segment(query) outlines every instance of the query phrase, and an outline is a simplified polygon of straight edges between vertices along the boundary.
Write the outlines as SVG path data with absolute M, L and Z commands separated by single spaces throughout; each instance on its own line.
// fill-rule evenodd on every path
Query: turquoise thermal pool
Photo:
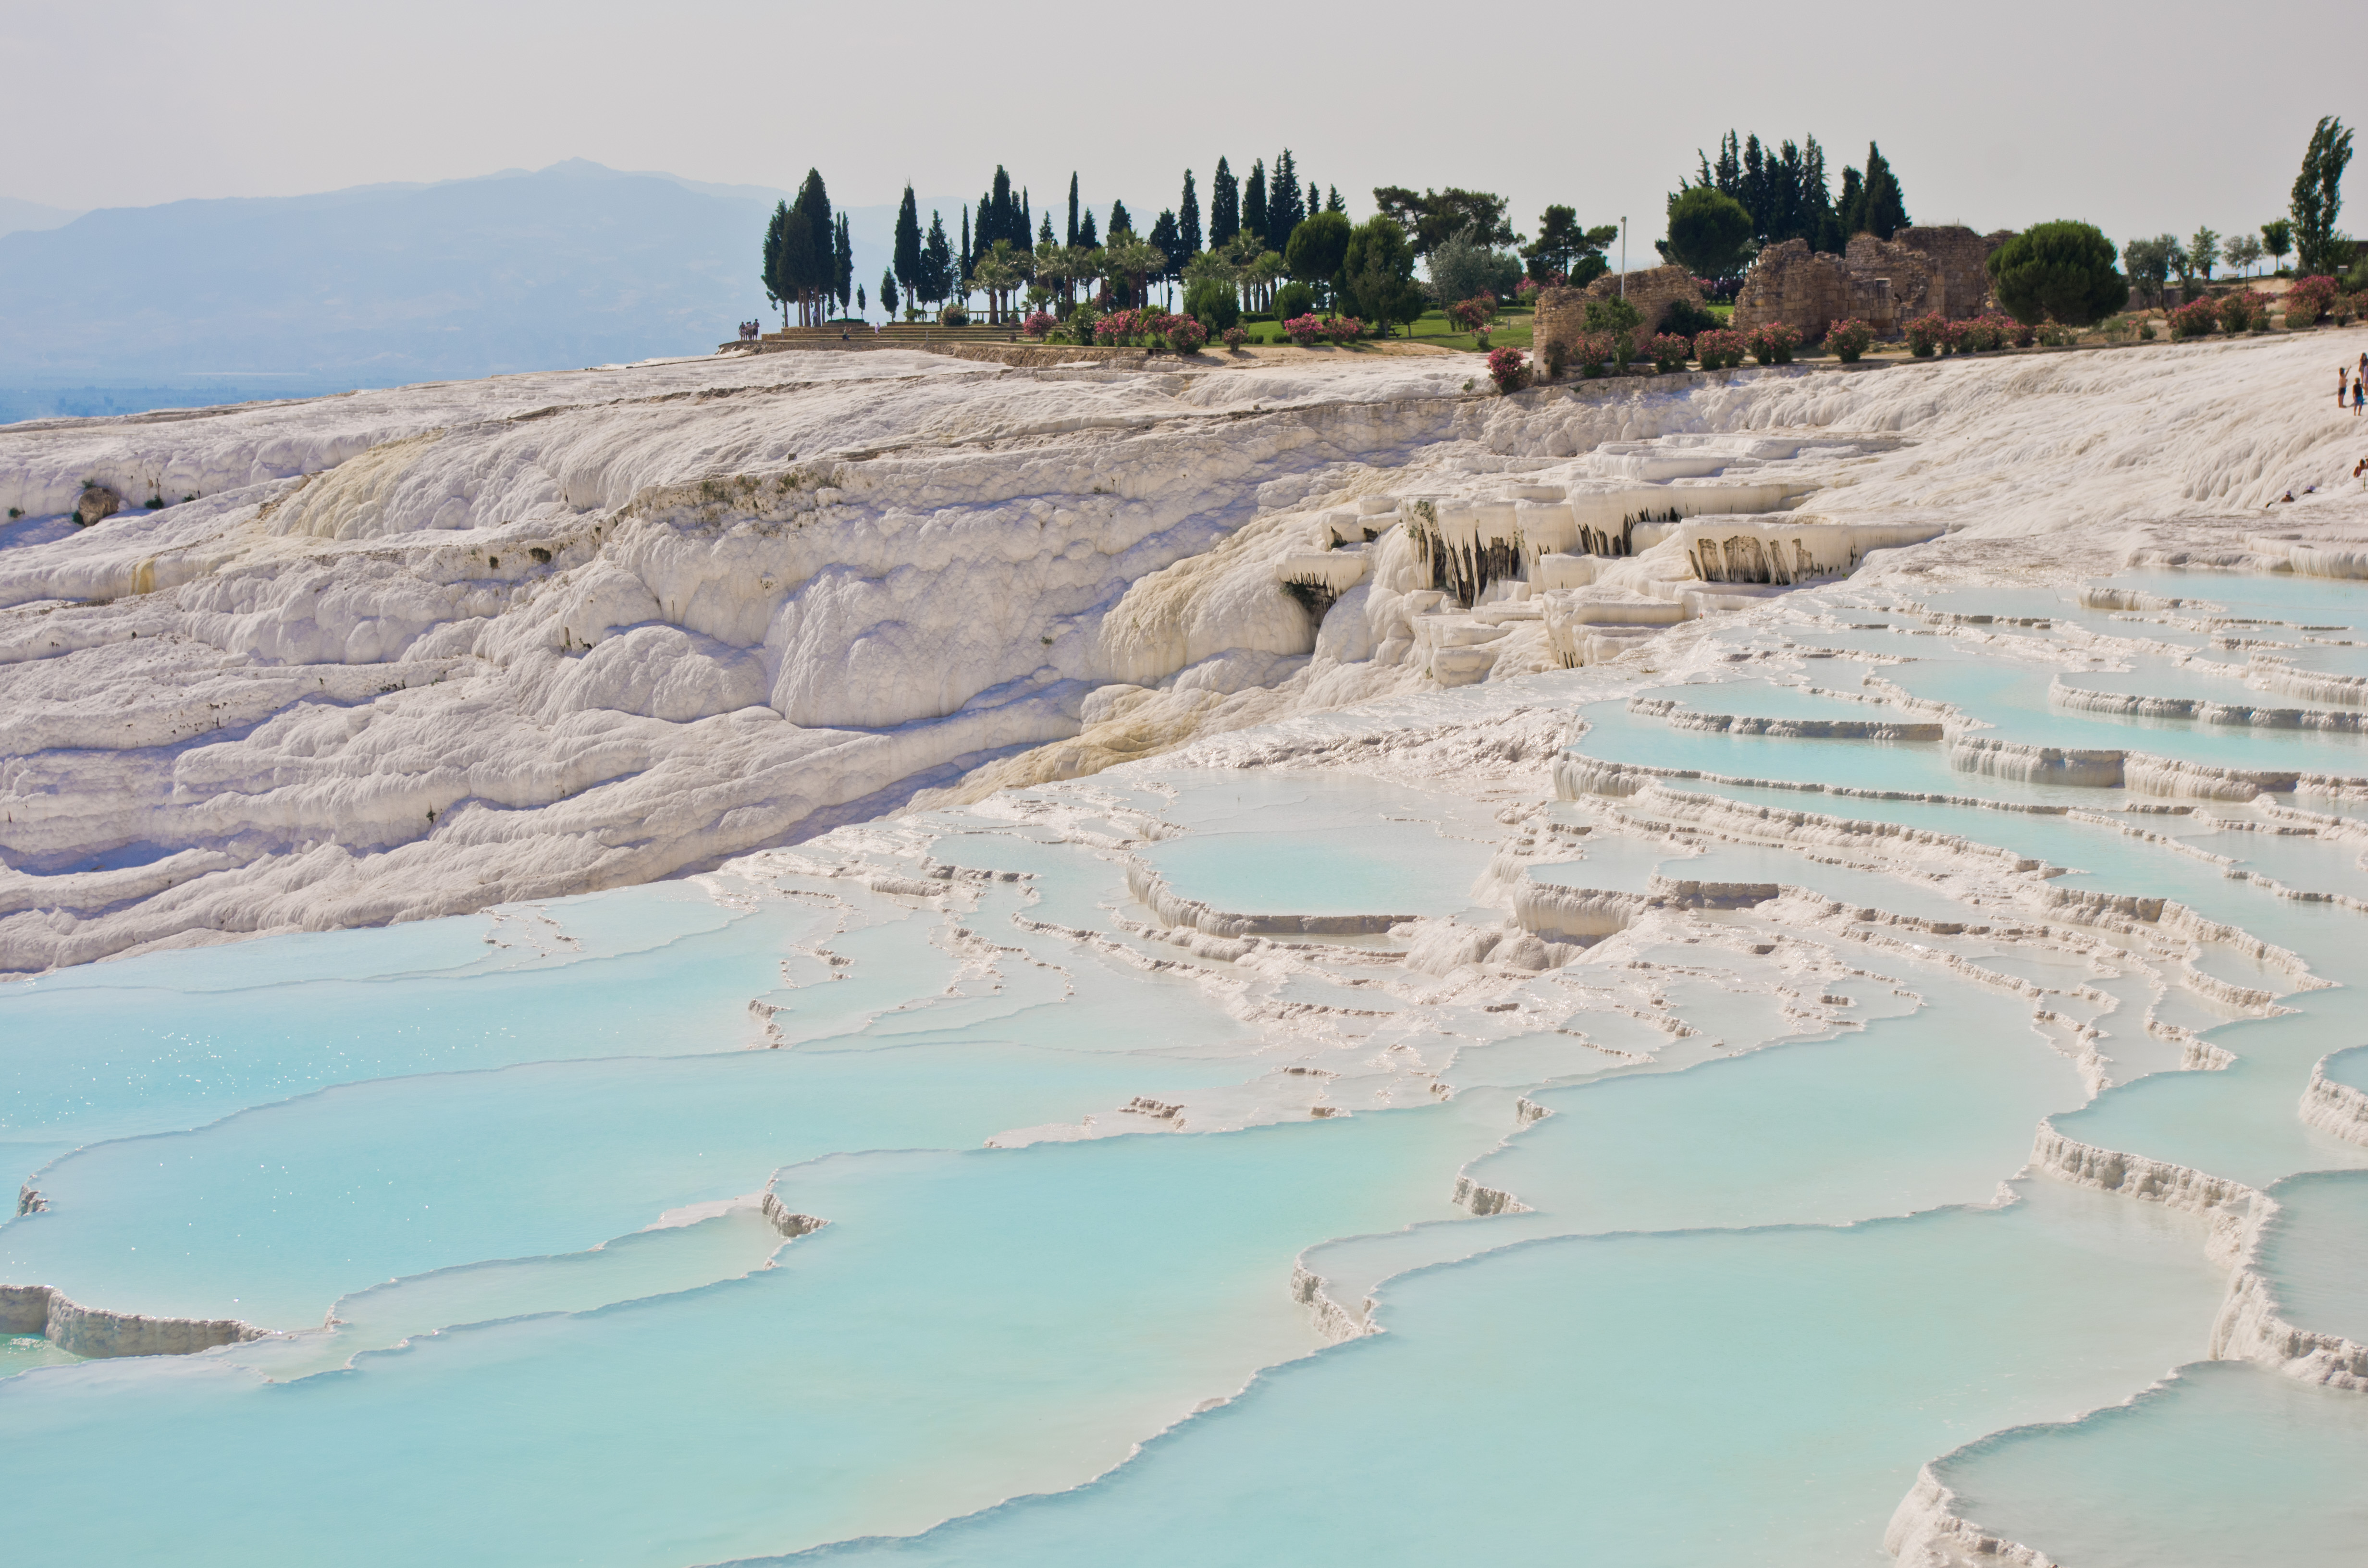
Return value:
M 1159 760 L 859 824 L 670 881 L 432 921 L 154 953 L 0 983 L 0 1147 L 22 1196 L 0 1233 L 0 1433 L 11 1455 L 11 1561 L 264 1564 L 1378 1562 L 1941 1563 L 1983 1535 L 2072 1567 L 2353 1561 L 2368 1511 L 2368 1056 L 2353 996 L 2368 978 L 2368 737 L 2067 708 L 2060 691 L 2331 709 L 2269 687 L 2263 669 L 2348 675 L 2368 584 L 2151 570 L 2052 588 L 1803 589 L 1645 681 L 1593 667 L 1522 677 L 1492 711 L 1548 738 L 1398 759 L 1380 739 L 1444 710 L 1437 693 L 1340 718 L 1295 766 Z M 2120 770 L 2068 777 L 2047 752 L 2127 753 Z

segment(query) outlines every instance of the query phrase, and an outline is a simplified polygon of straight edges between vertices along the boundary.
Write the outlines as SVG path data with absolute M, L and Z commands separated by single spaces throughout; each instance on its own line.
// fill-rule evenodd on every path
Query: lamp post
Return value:
M 1622 216 L 1622 239 L 1620 296 L 1624 301 L 1625 290 L 1625 251 L 1627 233 L 1628 219 L 1626 215 Z

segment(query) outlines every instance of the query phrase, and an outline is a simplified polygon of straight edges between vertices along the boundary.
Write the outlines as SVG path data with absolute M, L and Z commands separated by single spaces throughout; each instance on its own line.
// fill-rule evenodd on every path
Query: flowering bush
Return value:
M 1736 368 L 1740 365 L 1747 346 L 1743 335 L 1728 329 L 1712 329 L 1697 335 L 1693 341 L 1694 357 L 1703 370 Z
M 1224 342 L 1229 350 L 1237 352 L 1244 347 L 1247 337 L 1247 329 L 1237 325 L 1224 329 L 1221 335 Z
M 1145 312 L 1127 309 L 1114 311 L 1098 320 L 1093 328 L 1095 342 L 1107 345 L 1133 345 L 1146 331 Z
M 1861 320 L 1852 318 L 1835 322 L 1828 326 L 1825 340 L 1826 347 L 1843 363 L 1855 363 L 1874 342 L 1875 333 L 1871 324 Z
M 2041 346 L 2050 347 L 2069 347 L 2078 343 L 2078 330 L 2062 324 L 2051 322 L 2035 328 L 2036 340 Z M 2116 316 L 2105 326 L 2109 340 L 2117 341 L 2128 335 L 2129 328 L 2125 318 Z
M 2250 290 L 2241 290 L 2223 297 L 2217 303 L 2218 319 L 2223 329 L 2232 335 L 2248 330 L 2254 325 L 2257 319 L 2266 315 L 2266 303 L 2262 296 Z
M 1516 287 L 1516 297 L 1525 302 L 1533 301 L 1536 296 L 1546 286 L 1534 278 L 1524 276 Z
M 1644 349 L 1659 372 L 1668 373 L 1682 369 L 1691 355 L 1692 347 L 1691 341 L 1683 335 L 1665 333 L 1656 335 L 1647 340 Z
M 1334 317 L 1326 323 L 1326 335 L 1336 342 L 1352 342 L 1363 336 L 1366 330 L 1365 324 L 1356 317 Z
M 1326 327 L 1323 318 L 1311 312 L 1284 321 L 1281 324 L 1283 331 L 1292 343 L 1302 346 L 1311 346 L 1322 340 L 1326 335 Z
M 1951 324 L 1936 311 L 1914 319 L 1907 324 L 1904 330 L 1911 354 L 1918 358 L 1930 358 L 1949 340 Z
M 1049 335 L 1056 324 L 1053 316 L 1041 310 L 1028 315 L 1022 324 L 1023 330 L 1028 336 L 1041 339 Z
M 1577 333 L 1569 342 L 1568 358 L 1578 364 L 1582 375 L 1588 378 L 1600 377 L 1606 373 L 1617 347 L 1614 334 L 1598 331 Z
M 1766 365 L 1791 362 L 1801 337 L 1799 331 L 1786 323 L 1774 322 L 1755 328 L 1744 336 L 1744 344 L 1758 364 Z
M 1944 351 L 1952 354 L 1964 352 L 1967 336 L 1967 324 L 1962 321 L 1944 321 L 1941 330 L 1941 345 Z
M 2315 276 L 2297 280 L 2286 295 L 2286 324 L 2289 329 L 2313 325 L 2326 313 L 2340 289 L 2333 278 Z
M 1530 383 L 1531 374 L 1520 349 L 1502 347 L 1491 351 L 1487 360 L 1488 372 L 1501 393 L 1508 394 L 1520 390 Z
M 1452 306 L 1448 311 L 1449 318 L 1463 330 L 1483 334 L 1497 312 L 1497 302 L 1493 293 L 1485 291 Z
M 2002 328 L 2010 343 L 2016 347 L 2031 347 L 2037 339 L 2039 329 L 2037 324 L 2025 324 L 2011 317 L 2004 317 Z
M 2004 346 L 2006 335 L 1992 317 L 1984 315 L 1955 324 L 1958 330 L 1958 337 L 1954 348 L 1960 352 L 1975 353 L 1993 351 Z
M 2206 335 L 2218 325 L 2218 314 L 2215 302 L 2207 296 L 2203 296 L 2188 302 L 2170 313 L 2169 320 L 2175 339 L 2183 339 Z
M 1168 317 L 1165 335 L 1171 347 L 1178 352 L 1187 354 L 1198 352 L 1207 341 L 1209 334 L 1206 325 L 1192 317 L 1180 315 Z

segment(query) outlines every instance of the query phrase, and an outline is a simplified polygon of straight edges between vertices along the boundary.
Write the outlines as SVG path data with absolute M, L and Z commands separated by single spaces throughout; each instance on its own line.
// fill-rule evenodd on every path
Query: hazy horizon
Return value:
M 1220 153 L 1240 173 L 1289 146 L 1302 172 L 1366 214 L 1374 185 L 1478 187 L 1506 195 L 1525 234 L 1547 201 L 1568 203 L 1589 223 L 1632 220 L 1631 265 L 1650 263 L 1666 195 L 1725 131 L 1822 142 L 1833 183 L 1878 140 L 1917 221 L 2013 229 L 2058 216 L 2094 221 L 2114 238 L 2209 225 L 2231 233 L 2279 217 L 2314 120 L 2368 108 L 2340 49 L 2288 46 L 2344 36 L 2355 18 L 2328 0 L 2289 6 L 2268 31 L 2274 92 L 2241 81 L 2219 47 L 2185 47 L 2226 14 L 2179 5 L 2147 13 L 2147 24 L 2020 2 L 1988 10 L 1974 37 L 1930 40 L 1869 6 L 1694 6 L 1679 27 L 1658 15 L 1615 13 L 1577 19 L 1532 0 L 1513 0 L 1450 50 L 1373 29 L 1326 37 L 1315 10 L 1219 6 L 1181 32 L 1166 18 L 1098 17 L 1088 38 L 1063 13 L 1028 13 L 984 29 L 973 12 L 907 6 L 877 40 L 732 0 L 661 30 L 613 2 L 571 6 L 563 30 L 538 10 L 490 12 L 436 0 L 414 8 L 401 30 L 274 3 L 202 14 L 157 0 L 106 7 L 17 9 L 0 29 L 18 69 L 17 157 L 0 160 L 0 198 L 72 211 L 215 198 L 310 195 L 376 184 L 430 184 L 580 159 L 716 185 L 783 188 L 816 166 L 844 206 L 892 204 L 905 187 L 972 192 L 1001 164 L 1044 205 L 1063 205 L 1073 169 L 1099 214 L 1117 198 L 1145 217 L 1175 203 L 1188 165 L 1203 196 Z M 80 113 L 93 59 L 122 79 L 269 83 L 268 91 L 177 95 L 165 137 L 152 117 Z

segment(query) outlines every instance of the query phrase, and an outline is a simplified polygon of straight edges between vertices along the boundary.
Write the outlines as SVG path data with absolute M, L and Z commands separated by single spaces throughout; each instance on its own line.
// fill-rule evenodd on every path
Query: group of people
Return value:
M 756 342 L 761 335 L 762 327 L 759 322 L 752 320 L 739 324 L 738 337 L 741 342 Z
M 2351 367 L 2339 365 L 2338 406 L 2340 410 L 2349 406 L 2355 417 L 2361 415 L 2363 399 L 2368 399 L 2368 351 L 2363 351 L 2359 358 L 2356 374 Z

